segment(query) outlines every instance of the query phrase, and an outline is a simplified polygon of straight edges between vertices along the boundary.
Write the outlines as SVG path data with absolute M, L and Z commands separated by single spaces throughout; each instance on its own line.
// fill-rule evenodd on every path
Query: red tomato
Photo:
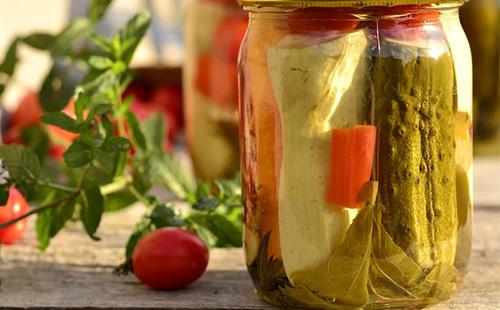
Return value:
M 123 99 L 129 96 L 133 96 L 134 98 L 139 100 L 144 101 L 148 99 L 148 91 L 145 86 L 143 86 L 140 82 L 134 81 L 127 87 L 123 95 Z
M 237 6 L 236 1 L 234 0 L 208 0 L 211 2 L 218 5 L 229 6 Z
M 9 188 L 9 198 L 7 204 L 4 206 L 0 207 L 0 224 L 5 223 L 11 220 L 19 217 L 29 212 L 28 204 L 22 194 L 14 188 Z M 25 219 L 1 230 L 0 231 L 0 244 L 11 244 L 15 242 L 21 238 L 28 225 L 28 221 L 29 220 Z
M 238 101 L 237 69 L 236 65 L 222 60 L 209 54 L 202 54 L 198 60 L 195 83 L 196 87 L 202 94 L 222 107 L 237 107 Z
M 356 29 L 359 23 L 358 19 L 352 14 L 356 12 L 351 8 L 306 8 L 304 9 L 298 9 L 291 14 L 289 18 L 289 27 L 292 32 L 301 34 L 310 35 L 316 34 L 321 35 L 327 32 L 331 31 L 348 32 Z
M 140 240 L 134 251 L 132 259 L 132 266 L 135 274 L 140 281 L 154 289 L 161 290 L 173 290 L 183 288 L 197 280 L 205 271 L 208 263 L 209 255 L 208 249 L 202 240 L 195 234 L 180 228 L 167 227 L 156 230 L 149 234 Z
M 181 126 L 178 120 L 178 116 L 174 115 L 172 111 L 168 110 L 168 107 L 164 105 L 161 101 L 145 101 L 135 100 L 131 106 L 131 111 L 136 115 L 139 120 L 143 120 L 158 112 L 162 113 L 167 123 L 167 130 L 168 134 L 167 139 L 167 145 L 170 145 L 170 142 L 174 140 L 178 133 L 179 127 Z
M 439 21 L 439 11 L 433 10 L 430 9 L 430 5 L 398 5 L 400 6 L 386 7 L 376 7 L 368 8 L 368 11 L 375 12 L 382 16 L 393 16 L 389 18 L 379 20 L 379 27 L 382 29 L 388 29 L 398 24 L 410 27 L 415 27 L 430 23 L 435 23 Z
M 11 114 L 9 122 L 10 127 L 15 127 L 22 128 L 26 127 L 30 125 L 40 125 L 40 118 L 43 112 L 40 105 L 37 93 L 28 93 L 22 97 L 15 111 Z
M 230 15 L 221 20 L 215 31 L 212 43 L 214 55 L 237 66 L 237 64 L 240 46 L 246 32 L 248 24 L 248 19 L 247 15 L 241 15 Z
M 166 111 L 170 112 L 176 119 L 176 124 L 182 124 L 183 120 L 183 103 L 182 88 L 168 85 L 164 85 L 156 88 L 153 93 L 151 100 L 156 104 L 161 107 Z

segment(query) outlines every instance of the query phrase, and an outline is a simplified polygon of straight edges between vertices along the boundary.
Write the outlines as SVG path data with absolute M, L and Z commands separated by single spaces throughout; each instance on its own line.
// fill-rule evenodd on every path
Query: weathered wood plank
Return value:
M 478 206 L 500 206 L 500 156 L 494 157 L 479 157 L 474 160 L 474 203 Z
M 133 276 L 119 277 L 111 274 L 112 269 L 120 262 L 124 243 L 134 221 L 141 212 L 140 208 L 133 208 L 119 214 L 108 215 L 104 221 L 103 229 L 100 234 L 104 241 L 95 243 L 89 240 L 78 227 L 71 227 L 55 239 L 50 249 L 44 254 L 38 253 L 32 234 L 21 245 L 1 248 L 2 262 L 0 266 L 0 276 L 4 282 L 0 291 L 0 307 L 15 308 L 59 309 L 64 308 L 85 308 L 170 309 L 274 309 L 259 300 L 255 295 L 243 262 L 242 251 L 238 249 L 220 250 L 213 250 L 208 272 L 196 283 L 187 289 L 175 292 L 155 292 L 139 284 Z M 448 302 L 435 307 L 435 309 L 500 309 L 500 227 L 497 223 L 500 215 L 500 208 L 478 208 L 476 212 L 473 255 L 469 273 L 459 293 Z

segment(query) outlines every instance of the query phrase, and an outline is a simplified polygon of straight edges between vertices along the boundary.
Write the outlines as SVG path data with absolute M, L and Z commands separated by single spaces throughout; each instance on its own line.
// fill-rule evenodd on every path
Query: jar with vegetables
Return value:
M 188 146 L 196 175 L 202 179 L 211 179 L 223 177 L 233 177 L 239 169 L 238 112 L 237 63 L 239 47 L 247 28 L 248 14 L 238 7 L 234 0 L 195 0 L 188 9 L 186 21 L 186 58 L 184 70 L 184 82 L 186 103 L 185 110 L 185 117 L 187 140 Z
M 260 0 L 239 0 L 250 13 L 249 28 L 240 53 L 240 116 L 244 218 L 244 244 L 248 269 L 259 295 L 270 303 L 289 308 L 347 309 L 415 308 L 439 302 L 450 297 L 463 279 L 470 256 L 472 211 L 472 71 L 469 46 L 458 17 L 459 1 L 375 0 L 354 1 Z
M 474 106 L 474 134 L 476 139 L 475 150 L 478 154 L 500 154 L 500 0 L 473 0 L 464 5 L 461 9 L 460 18 L 471 45 L 473 64 Z

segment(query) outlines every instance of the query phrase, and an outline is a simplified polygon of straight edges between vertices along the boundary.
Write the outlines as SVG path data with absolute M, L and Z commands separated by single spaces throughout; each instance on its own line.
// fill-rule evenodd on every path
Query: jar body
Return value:
M 183 72 L 185 100 L 185 116 L 187 143 L 196 175 L 202 179 L 210 179 L 226 177 L 233 177 L 239 168 L 238 117 L 237 65 L 238 51 L 248 23 L 247 13 L 235 5 L 233 1 L 221 0 L 195 0 L 187 10 L 185 35 L 186 45 L 186 59 Z
M 435 303 L 448 298 L 462 279 L 469 259 L 472 215 L 472 89 L 471 60 L 467 40 L 460 24 L 456 8 L 449 8 L 405 6 L 391 8 L 335 9 L 253 10 L 250 14 L 250 25 L 240 54 L 240 116 L 244 217 L 244 242 L 247 266 L 259 295 L 271 303 L 291 308 L 345 309 L 350 307 L 373 308 L 406 308 Z
M 474 110 L 474 133 L 476 140 L 475 148 L 478 153 L 490 153 L 494 152 L 500 155 L 500 1 L 496 0 L 477 0 L 470 1 L 461 9 L 460 17 L 465 31 L 469 39 L 473 58 Z

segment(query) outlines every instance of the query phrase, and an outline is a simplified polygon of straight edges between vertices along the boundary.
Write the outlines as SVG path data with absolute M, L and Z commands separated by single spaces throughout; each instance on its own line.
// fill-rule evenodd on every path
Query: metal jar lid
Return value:
M 441 5 L 445 4 L 452 5 L 460 5 L 464 3 L 464 0 L 236 0 L 240 5 L 246 7 L 251 7 L 260 8 L 264 7 L 277 8 L 296 8 L 319 7 L 356 7 L 385 6 L 408 5 L 417 5 L 430 4 Z

